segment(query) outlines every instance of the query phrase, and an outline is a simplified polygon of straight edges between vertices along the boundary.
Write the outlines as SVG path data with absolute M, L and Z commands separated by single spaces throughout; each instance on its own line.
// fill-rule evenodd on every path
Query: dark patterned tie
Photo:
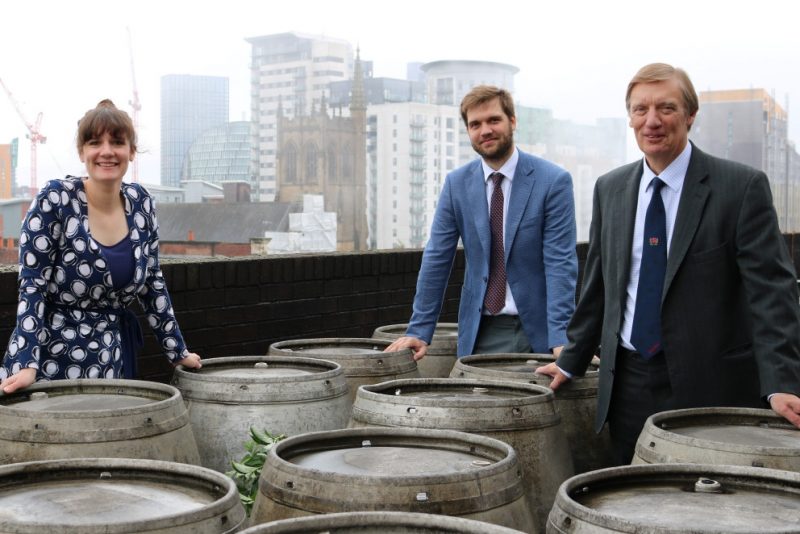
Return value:
M 660 318 L 662 294 L 666 270 L 667 258 L 666 215 L 660 192 L 664 182 L 656 176 L 652 181 L 652 196 L 646 212 L 641 263 L 631 337 L 631 343 L 644 358 L 650 358 L 661 350 L 661 323 Z
M 503 232 L 503 213 L 504 197 L 501 185 L 504 175 L 495 171 L 489 177 L 493 180 L 494 188 L 491 199 L 490 212 L 491 247 L 489 280 L 484 301 L 484 305 L 487 311 L 494 315 L 498 313 L 505 305 L 506 291 L 506 275 L 504 255 Z

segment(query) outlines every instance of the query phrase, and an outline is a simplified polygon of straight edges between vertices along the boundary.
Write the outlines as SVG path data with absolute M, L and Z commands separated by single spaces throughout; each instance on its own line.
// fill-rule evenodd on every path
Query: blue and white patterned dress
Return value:
M 121 189 L 135 262 L 133 281 L 119 291 L 115 290 L 107 260 L 89 232 L 87 199 L 82 178 L 68 176 L 64 179 L 49 181 L 33 201 L 24 221 L 20 237 L 19 299 L 16 328 L 11 336 L 0 371 L 0 379 L 30 367 L 38 369 L 37 380 L 88 378 L 118 378 L 122 376 L 122 362 L 120 326 L 127 306 L 138 297 L 166 356 L 173 363 L 183 358 L 186 347 L 174 315 L 171 302 L 158 260 L 158 226 L 152 197 L 141 185 L 123 183 Z

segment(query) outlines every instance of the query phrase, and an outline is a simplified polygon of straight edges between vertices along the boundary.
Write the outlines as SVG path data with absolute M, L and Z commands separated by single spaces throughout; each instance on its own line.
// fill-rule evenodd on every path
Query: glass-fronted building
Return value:
M 199 180 L 218 184 L 224 181 L 242 181 L 249 182 L 250 148 L 250 124 L 247 120 L 228 123 L 208 130 L 199 135 L 191 145 L 184 160 L 181 176 L 181 181 Z
M 184 160 L 192 144 L 200 134 L 214 127 L 225 125 L 229 119 L 229 81 L 227 77 L 188 75 L 166 75 L 161 78 L 161 185 L 179 187 Z

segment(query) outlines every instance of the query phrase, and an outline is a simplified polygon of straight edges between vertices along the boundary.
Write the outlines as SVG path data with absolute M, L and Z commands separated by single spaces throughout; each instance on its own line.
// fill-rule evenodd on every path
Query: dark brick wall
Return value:
M 190 348 L 205 357 L 264 354 L 272 342 L 297 338 L 348 337 L 369 337 L 377 326 L 408 322 L 422 254 L 420 250 L 290 256 L 248 257 L 231 259 L 187 260 L 164 260 L 162 264 L 180 326 Z M 5 344 L 14 325 L 17 301 L 16 271 L 9 269 L 0 272 L 0 343 Z M 140 377 L 149 380 L 168 381 L 172 372 L 143 318 L 145 346 L 140 356 Z M 459 251 L 447 291 L 441 321 L 456 322 L 460 287 L 464 266 L 463 255 Z M 800 234 L 785 237 L 796 268 L 800 267 Z M 582 275 L 587 245 L 578 244 L 578 255 Z
M 162 260 L 162 268 L 168 285 L 179 324 L 190 349 L 206 357 L 265 354 L 272 342 L 296 338 L 349 337 L 370 337 L 374 329 L 382 325 L 408 322 L 421 256 L 421 250 L 347 253 L 197 260 Z M 140 378 L 167 382 L 172 371 L 136 304 L 145 336 L 145 345 L 139 360 Z M 17 300 L 16 271 L 6 270 L 0 274 L 0 343 L 5 344 L 14 325 Z M 441 321 L 456 322 L 460 286 L 463 276 L 463 255 L 459 251 L 447 291 Z

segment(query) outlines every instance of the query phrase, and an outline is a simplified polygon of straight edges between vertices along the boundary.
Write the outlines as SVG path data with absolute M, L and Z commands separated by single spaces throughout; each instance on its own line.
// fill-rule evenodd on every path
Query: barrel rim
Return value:
M 419 405 L 435 405 L 441 407 L 463 407 L 465 403 L 471 403 L 489 405 L 493 407 L 509 407 L 517 404 L 524 399 L 527 404 L 535 404 L 553 402 L 555 393 L 549 388 L 536 384 L 490 380 L 446 378 L 414 378 L 391 380 L 375 384 L 363 385 L 358 388 L 356 397 L 362 395 L 369 399 L 381 399 L 389 397 L 386 401 L 398 404 L 405 404 L 412 401 Z M 499 390 L 512 390 L 525 391 L 529 394 L 509 399 L 490 397 L 470 399 L 437 399 L 414 396 L 395 396 L 378 390 L 387 390 L 392 388 L 437 386 L 437 385 L 457 387 L 487 387 Z
M 335 361 L 342 366 L 346 377 L 350 378 L 395 375 L 401 375 L 405 373 L 412 373 L 418 370 L 418 366 L 410 349 L 406 348 L 396 351 L 355 354 L 339 353 L 335 354 L 314 352 L 313 350 L 294 353 L 290 345 L 294 344 L 303 345 L 325 345 L 332 346 L 351 345 L 369 345 L 375 350 L 376 345 L 386 349 L 392 342 L 373 338 L 319 338 L 317 339 L 296 339 L 277 342 L 270 345 L 267 357 L 282 357 L 300 354 L 304 357 Z M 384 366 L 382 362 L 388 359 L 390 366 Z
M 402 526 L 443 528 L 445 533 L 482 534 L 489 532 L 493 534 L 522 534 L 518 530 L 474 519 L 436 514 L 416 512 L 388 511 L 356 511 L 321 514 L 274 521 L 253 526 L 240 533 L 243 534 L 298 534 L 328 528 L 336 528 L 353 526 L 353 520 L 358 520 L 358 527 L 379 527 Z
M 332 450 L 322 446 L 326 442 L 340 442 L 349 439 L 362 441 L 370 437 L 375 438 L 400 441 L 397 445 L 385 445 L 424 448 L 425 442 L 445 440 L 449 443 L 454 444 L 459 442 L 481 447 L 499 453 L 503 456 L 491 465 L 479 468 L 484 472 L 492 474 L 506 470 L 508 466 L 518 462 L 516 451 L 509 445 L 501 440 L 454 430 L 415 429 L 396 427 L 363 427 L 314 432 L 296 435 L 281 441 L 273 446 L 268 453 L 268 459 L 290 471 L 304 472 L 310 469 L 298 466 L 280 455 L 287 453 L 286 449 L 300 448 L 296 453 Z M 362 475 L 355 475 L 331 472 L 315 471 L 315 477 L 344 482 L 362 478 Z M 424 475 L 404 476 L 412 484 L 423 483 L 440 475 Z M 448 473 L 448 477 L 466 480 L 474 479 L 474 473 Z M 374 479 L 394 479 L 397 475 L 370 475 Z M 333 449 L 354 448 L 359 445 L 345 443 Z
M 720 407 L 704 407 L 665 411 L 651 415 L 645 422 L 644 429 L 655 437 L 665 441 L 682 445 L 696 445 L 698 442 L 708 446 L 704 449 L 746 454 L 757 453 L 767 455 L 779 456 L 800 457 L 800 447 L 779 447 L 760 445 L 744 445 L 688 436 L 674 432 L 669 428 L 662 428 L 661 424 L 667 421 L 678 419 L 686 421 L 693 419 L 706 419 L 710 417 L 744 416 L 749 419 L 771 420 L 777 422 L 781 428 L 797 430 L 800 439 L 800 431 L 771 410 L 752 408 Z M 644 435 L 644 431 L 637 440 L 637 448 Z M 642 445 L 645 451 L 650 451 Z
M 549 377 L 531 372 L 532 377 L 523 377 L 521 371 L 512 371 L 479 366 L 473 363 L 478 362 L 495 362 L 507 360 L 512 363 L 516 360 L 541 360 L 542 364 L 555 362 L 556 358 L 552 355 L 535 353 L 499 353 L 495 354 L 478 354 L 466 356 L 458 359 L 455 363 L 450 374 L 451 377 L 456 377 L 459 373 L 463 374 L 467 373 L 482 376 L 492 380 L 506 380 L 534 384 L 538 382 L 549 382 Z M 556 394 L 556 401 L 562 400 L 595 397 L 598 393 L 599 370 L 588 370 L 584 375 L 574 377 L 562 385 Z
M 457 344 L 457 336 L 449 335 L 436 334 L 436 329 L 450 329 L 455 330 L 457 335 L 458 327 L 458 323 L 438 322 L 435 326 L 434 332 L 431 341 L 431 345 L 441 342 L 448 344 L 452 344 L 452 348 L 455 348 Z M 406 334 L 397 334 L 388 331 L 391 329 L 400 329 L 407 330 L 409 323 L 397 323 L 377 327 L 373 331 L 372 337 L 378 339 L 396 339 Z M 386 336 L 385 338 L 379 336 Z
M 343 369 L 341 365 L 335 361 L 318 358 L 298 357 L 278 355 L 244 355 L 240 356 L 234 356 L 203 358 L 203 367 L 199 369 L 187 368 L 181 365 L 176 366 L 174 375 L 187 380 L 202 382 L 211 382 L 218 383 L 223 382 L 240 384 L 242 383 L 287 382 L 310 381 L 337 376 Z M 300 375 L 265 377 L 241 377 L 211 376 L 203 372 L 211 370 L 216 366 L 230 366 L 237 363 L 260 363 L 258 362 L 284 364 L 288 369 L 292 363 L 309 367 L 327 368 L 317 373 L 306 375 Z
M 172 378 L 172 385 L 178 388 L 187 402 L 205 402 L 221 405 L 242 405 L 287 404 L 299 402 L 321 402 L 346 396 L 350 392 L 343 366 L 336 362 L 322 359 L 264 355 L 214 358 L 204 361 L 204 369 L 208 365 L 229 365 L 247 359 L 251 362 L 275 363 L 284 368 L 298 367 L 302 365 L 321 370 L 316 373 L 278 376 L 256 376 L 242 377 L 207 374 L 187 369 L 177 369 Z
M 259 480 L 259 499 L 268 499 L 279 504 L 316 513 L 326 513 L 342 509 L 342 503 L 329 495 L 334 493 L 333 488 L 349 487 L 360 488 L 363 498 L 357 502 L 351 502 L 348 511 L 389 509 L 386 499 L 408 499 L 410 493 L 442 486 L 446 475 L 446 485 L 465 488 L 462 498 L 449 497 L 416 503 L 404 500 L 410 511 L 425 512 L 432 506 L 441 514 L 457 515 L 491 509 L 525 498 L 521 480 L 522 467 L 513 448 L 505 442 L 492 438 L 451 430 L 367 427 L 362 428 L 315 432 L 294 436 L 276 444 L 269 452 Z M 469 448 L 469 453 L 495 461 L 490 466 L 478 466 L 472 471 L 408 475 L 368 475 L 339 473 L 300 466 L 280 456 L 288 449 L 296 450 L 296 454 L 334 449 L 363 447 L 365 438 L 373 442 L 368 446 L 375 446 L 375 440 L 387 440 L 377 445 L 423 448 L 435 440 L 439 445 L 437 449 L 463 451 L 465 446 Z M 486 493 L 483 487 L 490 480 L 497 484 L 497 491 Z M 379 501 L 374 488 L 384 488 Z M 339 447 L 324 446 L 331 442 L 339 442 Z M 305 488 L 314 486 L 312 495 Z M 442 442 L 451 447 L 442 446 Z
M 130 481 L 137 478 L 129 476 L 134 473 L 143 480 L 150 473 L 175 473 L 185 480 L 192 479 L 207 483 L 214 489 L 219 488 L 219 496 L 213 501 L 187 513 L 165 515 L 158 518 L 108 524 L 86 525 L 62 525 L 62 528 L 78 528 L 82 534 L 101 534 L 109 532 L 110 525 L 115 531 L 136 533 L 143 528 L 151 530 L 182 527 L 190 524 L 212 519 L 226 512 L 238 512 L 239 520 L 237 524 L 230 527 L 241 527 L 247 518 L 238 495 L 238 491 L 232 479 L 213 470 L 199 466 L 159 460 L 119 458 L 76 458 L 27 462 L 0 466 L 0 481 L 7 476 L 21 475 L 27 470 L 37 474 L 49 475 L 60 480 L 69 480 L 57 474 L 71 471 L 90 473 L 118 470 L 121 474 L 128 475 Z M 53 524 L 38 522 L 32 519 L 20 524 L 11 523 L 21 533 L 37 533 Z M 0 528 L 9 523 L 0 519 Z
M 540 360 L 544 363 L 552 363 L 558 359 L 552 354 L 544 353 L 493 353 L 491 354 L 472 354 L 459 358 L 458 362 L 466 366 L 475 361 L 482 361 L 490 362 L 506 360 Z M 599 364 L 592 363 L 591 365 L 598 365 L 597 369 L 588 368 L 585 374 L 575 378 L 593 378 L 599 374 Z M 497 369 L 489 369 L 494 372 L 512 375 L 517 373 L 511 371 L 505 371 Z M 478 367 L 473 364 L 472 367 Z
M 469 379 L 425 378 L 395 380 L 359 387 L 353 404 L 351 417 L 352 421 L 372 426 L 435 428 L 477 433 L 534 430 L 558 426 L 562 420 L 555 407 L 553 391 L 546 387 L 532 384 Z M 457 387 L 493 387 L 499 389 L 521 391 L 527 395 L 509 398 L 485 397 L 478 395 L 471 399 L 466 395 L 460 398 L 445 399 L 410 395 L 395 396 L 388 392 L 375 391 L 404 387 L 420 387 L 438 385 Z M 453 413 L 442 414 L 450 409 Z M 410 408 L 418 409 L 409 413 Z
M 360 345 L 382 345 L 383 349 L 387 348 L 391 343 L 390 341 L 376 338 L 365 338 L 351 337 L 349 338 L 304 338 L 279 341 L 271 344 L 268 349 L 284 350 L 288 350 L 283 347 L 289 347 L 300 344 L 313 345 L 354 345 L 356 349 Z M 302 354 L 318 354 L 321 359 L 326 355 L 331 354 L 316 353 L 311 351 L 307 351 Z M 387 354 L 406 352 L 410 352 L 410 349 L 401 349 L 403 350 L 388 352 Z M 276 356 L 283 356 L 283 354 L 273 354 Z M 365 355 L 358 355 L 363 357 Z
M 101 416 L 116 416 L 120 412 L 125 412 L 121 415 L 135 415 L 160 409 L 169 404 L 182 399 L 181 392 L 173 386 L 166 384 L 141 380 L 121 379 L 73 379 L 36 382 L 28 387 L 9 394 L 0 394 L 0 417 L 5 412 L 16 415 L 25 414 L 43 419 L 71 419 L 94 418 Z M 43 412 L 20 409 L 3 403 L 3 398 L 12 400 L 16 397 L 25 397 L 37 392 L 47 392 L 55 389 L 62 390 L 73 388 L 80 390 L 85 389 L 96 389 L 101 391 L 119 389 L 124 387 L 132 391 L 156 391 L 162 393 L 168 393 L 168 396 L 140 406 L 91 410 L 86 412 Z M 90 390 L 87 394 L 92 394 Z
M 643 478 L 661 474 L 673 476 L 712 477 L 716 479 L 727 476 L 760 483 L 761 489 L 787 483 L 793 485 L 796 491 L 800 489 L 800 473 L 771 469 L 729 465 L 674 463 L 662 464 L 630 465 L 606 468 L 576 475 L 563 482 L 557 491 L 555 501 L 547 524 L 551 524 L 552 516 L 557 510 L 593 525 L 600 525 L 611 530 L 622 532 L 657 532 L 651 523 L 640 523 L 606 513 L 601 513 L 581 504 L 572 498 L 571 494 L 578 488 L 582 491 L 589 491 L 593 483 L 636 481 Z M 769 531 L 773 534 L 797 532 L 793 530 L 779 531 Z M 659 529 L 658 532 L 673 532 L 669 529 Z

